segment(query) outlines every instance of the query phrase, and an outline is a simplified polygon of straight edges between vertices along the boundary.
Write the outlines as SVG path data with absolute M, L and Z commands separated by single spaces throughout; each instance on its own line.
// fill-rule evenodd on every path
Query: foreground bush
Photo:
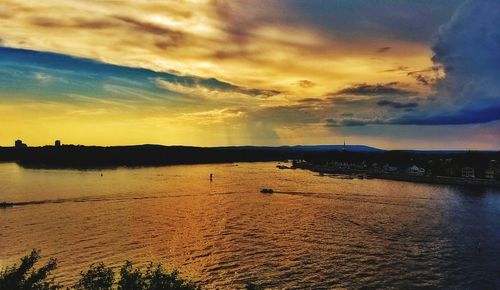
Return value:
M 161 264 L 154 266 L 151 262 L 144 272 L 139 268 L 134 268 L 131 262 L 127 261 L 121 268 L 119 272 L 119 279 L 115 281 L 115 274 L 112 268 L 106 267 L 104 263 L 92 264 L 86 272 L 82 272 L 80 280 L 70 288 L 65 289 L 90 290 L 178 290 L 201 289 L 195 283 L 178 278 L 179 272 L 175 271 L 166 273 Z M 0 271 L 0 290 L 48 290 L 63 289 L 63 286 L 54 282 L 54 278 L 50 275 L 57 266 L 57 261 L 53 258 L 46 264 L 35 270 L 35 264 L 40 260 L 40 252 L 34 249 L 29 255 L 22 258 L 19 266 L 15 265 L 7 268 Z
M 167 274 L 159 263 L 156 267 L 151 262 L 144 272 L 138 268 L 134 268 L 131 262 L 127 261 L 120 269 L 120 278 L 115 284 L 114 277 L 114 273 L 112 269 L 107 267 L 102 263 L 94 264 L 85 272 L 81 272 L 81 279 L 73 287 L 78 290 L 109 290 L 113 289 L 124 290 L 174 290 L 181 290 L 200 289 L 194 283 L 180 279 L 176 270 Z
M 45 290 L 60 289 L 60 285 L 54 283 L 53 278 L 49 279 L 47 278 L 53 270 L 57 267 L 57 263 L 55 259 L 51 259 L 47 264 L 37 269 L 33 268 L 40 258 L 40 252 L 34 249 L 29 255 L 22 258 L 19 266 L 15 265 L 7 268 L 0 271 L 0 290 L 35 289 Z

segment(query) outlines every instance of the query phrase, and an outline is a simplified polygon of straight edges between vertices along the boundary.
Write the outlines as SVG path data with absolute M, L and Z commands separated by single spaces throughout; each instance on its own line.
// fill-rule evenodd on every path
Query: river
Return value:
M 275 163 L 250 163 L 194 165 L 96 170 L 63 170 L 25 169 L 14 163 L 0 163 L 0 201 L 35 203 L 0 210 L 0 268 L 15 263 L 34 248 L 41 249 L 43 258 L 56 257 L 59 263 L 56 272 L 56 280 L 68 286 L 79 278 L 79 273 L 93 262 L 102 261 L 114 267 L 121 266 L 126 259 L 143 266 L 149 261 L 164 263 L 169 268 L 179 269 L 183 276 L 200 282 L 204 288 L 241 288 L 249 281 L 272 288 L 327 289 L 338 287 L 353 288 L 449 288 L 500 289 L 500 191 L 496 189 L 420 184 L 400 181 L 344 179 L 318 175 L 307 170 L 278 170 Z M 274 188 L 275 194 L 261 194 L 260 188 Z

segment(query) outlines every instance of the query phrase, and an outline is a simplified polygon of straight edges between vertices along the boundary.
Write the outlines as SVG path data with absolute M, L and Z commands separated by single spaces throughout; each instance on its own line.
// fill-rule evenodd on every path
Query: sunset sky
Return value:
M 192 145 L 196 146 L 327 144 L 362 144 L 388 149 L 500 149 L 500 1 L 426 0 L 417 1 L 347 0 L 197 0 L 175 1 L 128 0 L 116 1 L 88 0 L 1 0 L 0 8 L 0 146 L 11 146 L 18 137 L 30 145 L 44 145 L 61 138 L 63 143 L 109 145 L 139 144 Z

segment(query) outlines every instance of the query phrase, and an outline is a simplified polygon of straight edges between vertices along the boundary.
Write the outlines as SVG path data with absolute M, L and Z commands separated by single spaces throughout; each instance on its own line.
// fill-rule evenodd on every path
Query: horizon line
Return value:
M 250 147 L 271 148 L 294 147 L 320 147 L 331 146 L 346 147 L 361 146 L 383 151 L 440 151 L 475 152 L 500 152 L 500 148 L 496 149 L 473 149 L 469 148 L 463 149 L 417 149 L 419 148 L 405 149 L 401 148 L 395 149 L 387 149 L 364 144 L 297 144 L 275 145 L 223 145 L 207 146 L 191 145 L 173 144 L 169 145 L 156 143 L 128 144 L 120 145 L 97 145 L 61 143 L 61 146 L 71 146 L 94 147 L 127 147 L 150 146 L 175 147 L 183 147 L 206 148 L 227 148 Z M 46 144 L 42 145 L 26 145 L 30 148 L 51 147 L 57 147 L 53 144 Z M 8 146 L 0 145 L 0 148 L 15 148 L 15 146 L 7 145 Z

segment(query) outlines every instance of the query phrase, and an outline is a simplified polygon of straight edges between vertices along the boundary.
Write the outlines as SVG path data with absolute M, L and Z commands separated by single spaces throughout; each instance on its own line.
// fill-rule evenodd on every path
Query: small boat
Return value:
M 0 202 L 0 208 L 14 207 L 12 206 L 14 206 L 14 203 L 8 202 Z
M 283 165 L 277 165 L 276 167 L 279 169 L 291 169 L 287 166 Z
M 270 194 L 274 193 L 273 189 L 269 188 L 264 188 L 259 192 L 263 193 Z

